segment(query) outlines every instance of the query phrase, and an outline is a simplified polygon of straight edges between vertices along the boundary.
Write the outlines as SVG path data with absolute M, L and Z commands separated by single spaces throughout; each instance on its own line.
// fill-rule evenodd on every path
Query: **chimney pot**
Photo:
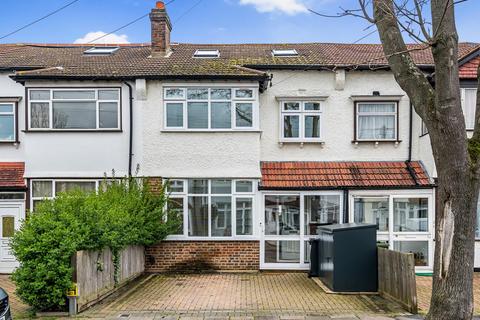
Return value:
M 172 28 L 170 20 L 167 12 L 165 6 L 164 2 L 158 0 L 155 7 L 151 11 L 150 15 L 151 27 L 151 46 L 152 56 L 166 56 L 171 52 L 170 45 L 170 35 Z
M 163 1 L 157 1 L 156 4 L 156 8 L 159 9 L 165 9 L 165 5 Z

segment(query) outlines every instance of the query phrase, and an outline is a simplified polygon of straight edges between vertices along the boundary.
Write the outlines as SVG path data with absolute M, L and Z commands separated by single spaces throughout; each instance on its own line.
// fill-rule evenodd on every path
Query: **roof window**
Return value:
M 197 58 L 216 58 L 220 56 L 220 54 L 219 50 L 211 50 L 201 49 L 197 49 L 194 54 L 194 57 Z
M 85 53 L 83 54 L 100 55 L 108 55 L 112 54 L 118 50 L 120 48 L 118 47 L 108 47 L 104 46 L 106 47 L 93 47 L 83 52 Z
M 272 51 L 272 55 L 276 57 L 291 57 L 298 56 L 298 52 L 294 49 L 273 49 Z

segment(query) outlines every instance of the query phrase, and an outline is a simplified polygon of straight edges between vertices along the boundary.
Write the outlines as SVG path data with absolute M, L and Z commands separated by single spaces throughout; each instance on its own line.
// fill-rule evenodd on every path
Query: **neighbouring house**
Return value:
M 168 181 L 172 208 L 183 217 L 183 228 L 165 241 L 146 249 L 146 269 L 151 272 L 200 269 L 244 270 L 261 269 L 307 269 L 309 264 L 309 239 L 315 236 L 317 226 L 331 223 L 370 222 L 378 225 L 378 239 L 393 249 L 415 253 L 417 272 L 431 272 L 433 265 L 435 188 L 435 171 L 428 138 L 421 121 L 389 70 L 381 45 L 309 43 L 285 44 L 184 44 L 170 42 L 171 24 L 163 3 L 159 1 L 151 13 L 151 44 L 104 45 L 44 44 L 0 44 L 0 272 L 12 272 L 16 261 L 9 251 L 8 240 L 27 212 L 43 199 L 55 197 L 56 193 L 77 187 L 93 191 L 105 173 L 121 176 L 138 172 L 156 186 Z M 480 44 L 460 43 L 460 59 L 465 115 L 468 124 L 473 122 L 476 67 Z M 415 50 L 410 53 L 425 73 L 433 74 L 433 58 L 428 50 Z M 476 263 L 480 266 L 480 241 Z

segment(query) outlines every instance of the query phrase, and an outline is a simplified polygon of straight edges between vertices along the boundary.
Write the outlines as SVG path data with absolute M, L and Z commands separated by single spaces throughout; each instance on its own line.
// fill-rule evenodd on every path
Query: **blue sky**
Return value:
M 369 32 L 362 30 L 368 25 L 360 19 L 351 17 L 336 19 L 323 18 L 308 12 L 306 7 L 320 12 L 332 14 L 339 11 L 338 7 L 354 8 L 357 1 L 352 0 L 176 0 L 167 7 L 173 24 L 172 41 L 179 42 L 204 43 L 281 42 L 337 42 L 350 43 L 357 40 Z M 75 4 L 37 24 L 0 41 L 4 43 L 34 42 L 39 43 L 70 43 L 87 39 L 91 39 L 96 35 L 85 36 L 92 32 L 109 32 L 149 11 L 155 4 L 155 0 L 79 0 Z M 66 4 L 70 0 L 1 0 L 0 8 L 3 13 L 0 23 L 0 36 L 36 19 Z M 480 33 L 478 29 L 480 6 L 480 0 L 470 0 L 456 6 L 457 27 L 461 41 L 480 42 Z M 133 42 L 150 42 L 150 26 L 148 17 L 116 33 L 114 40 Z M 360 42 L 378 42 L 378 36 L 373 34 Z

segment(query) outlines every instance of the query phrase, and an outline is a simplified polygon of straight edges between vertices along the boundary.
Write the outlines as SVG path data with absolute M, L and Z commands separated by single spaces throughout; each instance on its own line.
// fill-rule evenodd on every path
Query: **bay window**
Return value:
M 398 114 L 398 106 L 397 102 L 357 102 L 355 106 L 356 122 L 356 126 L 355 139 L 359 141 L 365 140 L 366 141 L 378 141 L 384 140 L 389 141 L 398 139 L 398 126 L 397 122 Z
M 16 142 L 16 105 L 13 103 L 5 103 L 1 102 L 0 105 L 0 142 Z
M 169 203 L 169 209 L 176 210 L 185 222 L 182 230 L 175 234 L 187 237 L 227 237 L 246 236 L 253 235 L 254 182 L 250 180 L 212 179 L 174 179 L 168 181 Z
M 212 131 L 247 130 L 252 130 L 256 126 L 255 113 L 255 109 L 258 104 L 255 93 L 257 89 L 251 88 L 216 88 L 218 87 L 204 88 L 189 87 L 187 88 L 164 88 L 164 128 L 168 130 L 199 131 L 207 130 Z
M 85 130 L 89 131 L 96 130 L 120 130 L 120 88 L 99 88 L 95 89 L 77 88 L 67 89 L 32 88 L 28 90 L 29 130 Z
M 320 102 L 302 101 L 283 101 L 281 104 L 281 141 L 287 142 L 288 141 L 321 141 L 322 137 L 322 110 Z

